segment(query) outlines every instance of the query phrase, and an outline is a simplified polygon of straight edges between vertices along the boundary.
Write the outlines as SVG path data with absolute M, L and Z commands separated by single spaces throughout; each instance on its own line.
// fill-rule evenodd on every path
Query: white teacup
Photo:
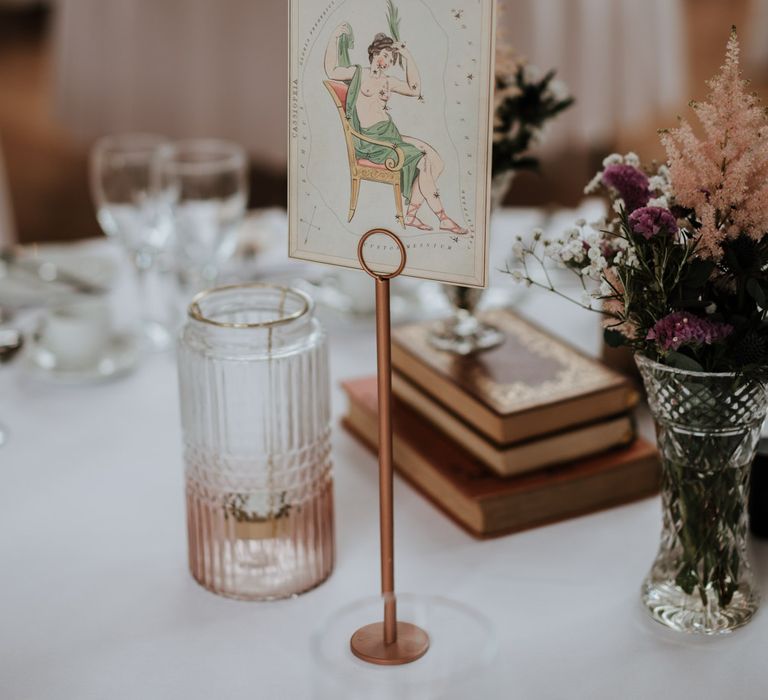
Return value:
M 52 308 L 40 325 L 38 345 L 48 356 L 52 369 L 71 370 L 81 370 L 90 368 L 97 364 L 104 354 L 111 337 L 110 309 L 105 299 L 82 299 L 63 306 Z

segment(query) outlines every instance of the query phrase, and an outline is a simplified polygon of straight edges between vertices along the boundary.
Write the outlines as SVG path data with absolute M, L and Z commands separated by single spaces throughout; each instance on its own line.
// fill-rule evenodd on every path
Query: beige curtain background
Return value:
M 256 159 L 268 164 L 285 167 L 287 80 L 287 0 L 59 0 L 54 20 L 56 107 L 59 117 L 74 135 L 86 143 L 105 133 L 132 130 L 158 131 L 174 137 L 219 136 L 233 139 L 245 145 Z
M 285 164 L 287 77 L 286 62 L 287 0 L 60 0 L 55 26 L 56 48 L 57 109 L 62 120 L 84 142 L 107 132 L 147 129 L 175 136 L 216 135 L 234 139 L 247 147 L 256 161 L 282 168 Z M 678 99 L 684 92 L 683 14 L 678 0 L 503 0 L 501 24 L 518 51 L 543 69 L 556 66 L 578 99 L 578 105 L 558 125 L 548 145 L 550 150 L 575 139 L 587 146 L 612 139 L 618 125 L 631 126 Z
M 613 142 L 619 130 L 645 123 L 656 114 L 677 104 L 685 92 L 686 62 L 684 16 L 681 0 L 505 0 L 501 5 L 500 32 L 509 36 L 515 49 L 528 60 L 544 70 L 555 68 L 577 98 L 577 104 L 559 120 L 547 139 L 547 149 L 551 150 L 575 141 L 586 147 Z
M 287 78 L 287 0 L 59 0 L 55 17 L 56 108 L 61 119 L 73 134 L 86 143 L 106 132 L 147 129 L 175 136 L 215 135 L 233 139 L 246 146 L 256 161 L 282 169 L 285 165 Z M 611 143 L 619 130 L 650 122 L 657 113 L 682 108 L 688 94 L 686 58 L 685 0 L 501 0 L 501 28 L 518 52 L 543 69 L 556 67 L 579 101 L 559 122 L 547 140 L 548 151 L 575 142 L 586 147 Z M 768 0 L 751 0 L 749 25 L 744 33 L 746 57 L 753 63 L 768 66 Z
M 752 0 L 751 15 L 746 34 L 747 42 L 746 54 L 749 64 L 752 68 L 764 72 L 768 71 L 768 0 Z

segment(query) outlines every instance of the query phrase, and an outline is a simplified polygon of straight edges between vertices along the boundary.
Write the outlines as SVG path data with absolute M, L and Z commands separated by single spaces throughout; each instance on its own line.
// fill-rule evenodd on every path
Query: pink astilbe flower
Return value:
M 707 345 L 721 341 L 730 335 L 733 331 L 733 326 L 698 317 L 687 312 L 678 311 L 672 313 L 657 321 L 647 334 L 646 339 L 655 341 L 661 351 L 675 350 L 684 345 Z
M 628 220 L 633 232 L 646 238 L 649 239 L 661 233 L 663 234 L 672 235 L 676 233 L 678 229 L 676 218 L 669 210 L 661 207 L 648 206 L 636 210 L 630 214 Z
M 672 186 L 677 204 L 694 209 L 702 226 L 698 233 L 697 255 L 719 261 L 722 255 L 721 243 L 727 238 L 735 238 L 743 233 L 759 241 L 768 231 L 768 116 L 755 94 L 748 91 L 739 69 L 739 43 L 734 27 L 728 42 L 725 62 L 717 76 L 707 84 L 711 90 L 705 103 L 691 103 L 705 135 L 698 138 L 689 122 L 682 120 L 679 127 L 663 133 L 661 139 L 667 152 Z

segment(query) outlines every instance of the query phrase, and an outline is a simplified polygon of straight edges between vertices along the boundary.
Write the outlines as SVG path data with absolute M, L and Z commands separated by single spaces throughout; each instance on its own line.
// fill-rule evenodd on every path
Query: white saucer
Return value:
M 69 368 L 56 366 L 56 357 L 51 351 L 41 344 L 35 336 L 31 338 L 24 353 L 24 365 L 35 375 L 63 383 L 94 383 L 119 377 L 128 374 L 137 366 L 141 352 L 141 342 L 136 336 L 128 334 L 116 334 L 107 343 L 101 355 L 93 364 L 86 367 Z

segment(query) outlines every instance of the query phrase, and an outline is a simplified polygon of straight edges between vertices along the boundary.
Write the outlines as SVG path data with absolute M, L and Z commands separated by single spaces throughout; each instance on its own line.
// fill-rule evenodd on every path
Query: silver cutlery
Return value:
M 92 283 L 76 274 L 63 269 L 51 261 L 46 261 L 19 255 L 11 248 L 0 251 L 0 261 L 4 262 L 9 268 L 15 268 L 35 276 L 41 281 L 50 283 L 59 282 L 69 287 L 75 292 L 88 295 L 101 295 L 108 291 L 105 287 Z

